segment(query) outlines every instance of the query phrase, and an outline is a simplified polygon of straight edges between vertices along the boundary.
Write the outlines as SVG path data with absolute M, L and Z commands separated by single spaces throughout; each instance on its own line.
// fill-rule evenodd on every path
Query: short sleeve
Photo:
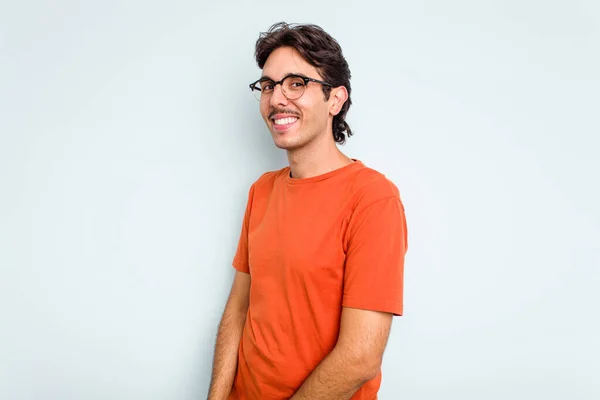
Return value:
M 254 185 L 252 185 L 249 191 L 248 199 L 242 224 L 241 232 L 238 243 L 236 252 L 232 264 L 235 269 L 241 272 L 250 273 L 248 257 L 248 235 L 250 219 L 254 194 Z
M 404 260 L 407 249 L 407 228 L 403 205 L 399 197 L 393 196 L 378 200 L 366 206 L 357 207 L 349 221 L 346 234 L 347 242 L 346 263 L 344 277 L 344 283 L 343 306 L 391 313 L 395 315 L 403 315 L 403 294 Z

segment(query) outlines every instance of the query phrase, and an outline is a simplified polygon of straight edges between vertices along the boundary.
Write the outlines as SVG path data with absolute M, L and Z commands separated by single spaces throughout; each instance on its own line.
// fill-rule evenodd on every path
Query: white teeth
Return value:
M 296 121 L 299 118 L 291 117 L 286 117 L 288 118 L 275 119 L 274 121 L 275 125 L 283 125 L 290 124 Z

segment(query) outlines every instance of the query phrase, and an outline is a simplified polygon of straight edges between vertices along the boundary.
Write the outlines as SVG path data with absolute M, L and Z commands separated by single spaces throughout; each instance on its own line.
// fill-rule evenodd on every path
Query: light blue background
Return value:
M 600 4 L 596 1 L 257 1 L 1 1 L 0 17 L 0 398 L 8 400 L 197 399 L 206 398 L 216 329 L 233 274 L 231 266 L 249 186 L 262 172 L 286 165 L 285 154 L 274 147 L 247 84 L 260 76 L 252 55 L 257 34 L 279 20 L 319 23 L 341 43 L 353 74 L 353 102 L 347 120 L 356 132 L 343 151 L 386 174 L 401 189 L 411 234 L 406 266 L 405 317 L 396 319 L 385 357 L 381 400 L 600 399 L 600 331 L 598 315 L 600 274 L 600 120 Z

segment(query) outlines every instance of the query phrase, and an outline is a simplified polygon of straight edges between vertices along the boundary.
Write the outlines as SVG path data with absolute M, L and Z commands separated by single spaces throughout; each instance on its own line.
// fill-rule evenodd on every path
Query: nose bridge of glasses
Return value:
M 275 102 L 279 103 L 281 102 L 285 102 L 289 99 L 288 98 L 286 91 L 284 90 L 284 86 L 283 82 L 275 82 L 272 90 L 267 96 L 270 102 Z M 278 92 L 278 88 L 279 86 L 279 90 Z

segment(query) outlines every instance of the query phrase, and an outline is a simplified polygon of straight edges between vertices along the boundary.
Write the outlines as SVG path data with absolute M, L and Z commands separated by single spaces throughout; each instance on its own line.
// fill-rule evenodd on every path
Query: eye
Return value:
M 274 90 L 274 83 L 271 81 L 262 81 L 264 82 L 260 82 L 258 86 L 259 86 L 262 91 L 270 91 Z
M 296 77 L 292 77 L 294 78 L 290 79 L 290 86 L 293 87 L 297 88 L 305 86 L 304 80 L 302 78 Z
M 291 76 L 287 78 L 286 79 L 285 84 L 288 90 L 296 91 L 300 91 L 304 89 L 305 86 L 305 82 L 303 78 L 295 76 Z

